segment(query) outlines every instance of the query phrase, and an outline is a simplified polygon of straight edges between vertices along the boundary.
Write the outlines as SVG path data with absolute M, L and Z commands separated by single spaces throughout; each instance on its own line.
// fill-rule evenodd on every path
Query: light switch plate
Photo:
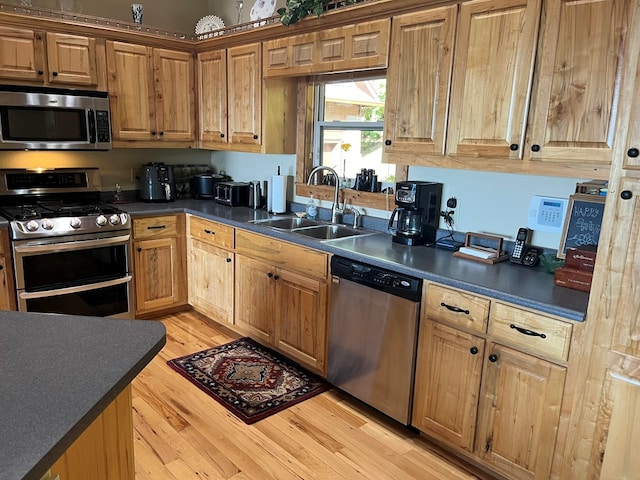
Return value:
M 563 228 L 568 204 L 568 199 L 562 198 L 549 197 L 534 195 L 531 199 L 528 216 L 528 228 L 537 231 L 541 231 L 555 233 L 561 233 Z

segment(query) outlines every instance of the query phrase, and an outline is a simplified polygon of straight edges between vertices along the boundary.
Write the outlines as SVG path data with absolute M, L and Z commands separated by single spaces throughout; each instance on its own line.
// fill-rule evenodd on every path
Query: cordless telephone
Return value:
M 534 266 L 539 262 L 539 257 L 542 253 L 542 250 L 535 247 L 531 247 L 526 244 L 530 238 L 531 230 L 523 227 L 518 229 L 514 246 L 510 259 L 511 262 L 528 266 Z

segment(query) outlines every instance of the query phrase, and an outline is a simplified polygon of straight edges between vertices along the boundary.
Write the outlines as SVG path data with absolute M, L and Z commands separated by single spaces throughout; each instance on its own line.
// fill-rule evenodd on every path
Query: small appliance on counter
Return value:
M 393 234 L 393 242 L 408 245 L 427 245 L 435 243 L 439 220 L 439 215 L 442 192 L 442 184 L 433 182 L 417 181 L 396 182 L 395 208 L 389 220 L 388 228 Z M 395 228 L 394 221 L 398 217 Z
M 193 176 L 189 179 L 190 185 L 190 191 L 193 198 L 198 199 L 214 199 L 216 192 L 215 185 L 220 182 L 230 181 L 232 179 L 228 175 L 222 174 L 206 173 Z
M 172 166 L 161 163 L 150 163 L 142 166 L 139 178 L 140 186 L 140 196 L 141 200 L 151 202 L 167 202 L 176 200 L 176 185 L 174 179 Z
M 250 184 L 247 182 L 230 182 L 218 182 L 215 186 L 215 202 L 221 204 L 229 206 L 249 206 L 249 196 Z

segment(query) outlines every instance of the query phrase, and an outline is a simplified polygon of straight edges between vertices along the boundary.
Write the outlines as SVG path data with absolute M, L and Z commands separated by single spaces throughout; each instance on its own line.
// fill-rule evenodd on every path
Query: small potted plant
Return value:
M 281 18 L 281 23 L 286 26 L 290 25 L 297 22 L 303 18 L 311 14 L 315 15 L 319 17 L 325 10 L 333 4 L 332 0 L 286 0 L 285 6 L 277 10 L 277 12 Z M 357 2 L 357 0 L 346 0 L 339 2 L 334 6 L 350 5 Z

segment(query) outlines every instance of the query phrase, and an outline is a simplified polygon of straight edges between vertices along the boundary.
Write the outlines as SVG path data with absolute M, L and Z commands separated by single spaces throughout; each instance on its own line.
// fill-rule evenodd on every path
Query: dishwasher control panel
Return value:
M 419 302 L 423 280 L 401 274 L 379 267 L 374 266 L 337 256 L 333 256 L 331 262 L 331 272 L 334 277 L 342 278 L 402 297 Z

